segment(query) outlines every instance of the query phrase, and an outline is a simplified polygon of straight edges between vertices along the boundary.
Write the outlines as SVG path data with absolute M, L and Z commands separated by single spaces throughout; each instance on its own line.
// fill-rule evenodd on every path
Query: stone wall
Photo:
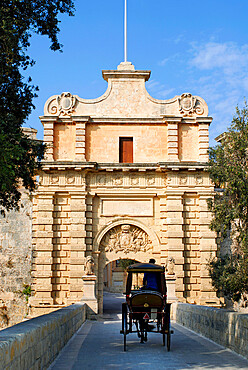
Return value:
M 7 369 L 11 370 L 22 369 L 47 369 L 50 364 L 54 361 L 59 352 L 73 335 L 80 327 L 86 319 L 86 305 L 78 303 L 43 316 L 38 317 L 16 325 L 10 328 L 0 331 L 0 369 Z
M 248 358 L 248 314 L 243 314 L 235 312 L 230 312 L 223 309 L 219 309 L 181 303 L 173 304 L 173 316 L 176 322 L 212 340 L 217 343 L 234 351 Z
M 27 313 L 27 305 L 26 298 L 22 293 L 25 285 L 30 285 L 31 279 L 30 271 L 31 267 L 32 241 L 31 231 L 32 225 L 32 203 L 27 193 L 23 189 L 22 202 L 23 207 L 20 208 L 19 212 L 15 211 L 8 212 L 5 217 L 1 215 L 0 218 L 0 328 L 13 325 L 23 320 Z

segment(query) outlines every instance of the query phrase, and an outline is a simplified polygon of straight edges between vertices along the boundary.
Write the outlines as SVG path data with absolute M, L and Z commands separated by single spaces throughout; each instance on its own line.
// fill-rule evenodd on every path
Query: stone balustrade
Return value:
M 239 354 L 248 358 L 248 314 L 244 314 L 240 313 L 227 311 L 223 309 L 180 303 L 175 303 L 173 306 L 173 316 L 177 323 L 182 325 L 212 340 L 217 343 L 234 351 Z
M 56 311 L 49 314 L 40 316 L 0 331 L 0 370 L 7 369 L 46 369 L 54 360 L 60 351 L 72 336 L 80 327 L 86 319 L 86 304 L 82 303 L 78 303 Z

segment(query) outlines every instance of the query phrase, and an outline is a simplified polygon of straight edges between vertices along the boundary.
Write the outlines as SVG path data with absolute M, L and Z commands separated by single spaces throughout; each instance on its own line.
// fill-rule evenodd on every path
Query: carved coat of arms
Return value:
M 101 243 L 101 249 L 107 252 L 123 252 L 126 254 L 129 252 L 138 252 L 140 251 L 145 252 L 152 248 L 152 244 L 147 234 L 141 229 L 135 226 L 126 224 L 119 226 L 115 227 L 108 232 L 105 236 Z
M 76 99 L 72 94 L 68 92 L 64 92 L 59 96 L 57 98 L 57 102 L 59 109 L 59 113 L 63 115 L 67 115 L 73 112 L 75 107 Z
M 179 108 L 180 113 L 181 113 L 185 116 L 190 116 L 195 113 L 199 115 L 203 114 L 204 110 L 202 106 L 195 96 L 194 98 L 191 93 L 184 93 L 178 98 Z

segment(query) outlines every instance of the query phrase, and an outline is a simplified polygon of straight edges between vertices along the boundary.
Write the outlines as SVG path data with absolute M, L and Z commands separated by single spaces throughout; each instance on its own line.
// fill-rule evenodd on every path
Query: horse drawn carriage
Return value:
M 128 267 L 127 272 L 128 273 L 126 287 L 126 302 L 122 304 L 122 328 L 120 332 L 124 337 L 124 351 L 126 351 L 127 345 L 126 337 L 130 333 L 137 333 L 141 343 L 147 342 L 148 332 L 154 332 L 161 333 L 163 346 L 167 345 L 167 350 L 170 351 L 171 335 L 173 332 L 170 328 L 170 303 L 167 303 L 166 298 L 166 291 L 165 268 L 153 263 L 136 263 Z

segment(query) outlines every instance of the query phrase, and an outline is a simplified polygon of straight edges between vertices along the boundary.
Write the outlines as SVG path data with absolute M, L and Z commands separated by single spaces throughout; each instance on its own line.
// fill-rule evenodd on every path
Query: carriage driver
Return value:
M 152 272 L 146 272 L 144 273 L 143 284 L 145 289 L 148 289 L 152 290 L 159 291 L 158 277 L 156 273 Z M 155 264 L 155 259 L 151 258 L 148 263 Z

